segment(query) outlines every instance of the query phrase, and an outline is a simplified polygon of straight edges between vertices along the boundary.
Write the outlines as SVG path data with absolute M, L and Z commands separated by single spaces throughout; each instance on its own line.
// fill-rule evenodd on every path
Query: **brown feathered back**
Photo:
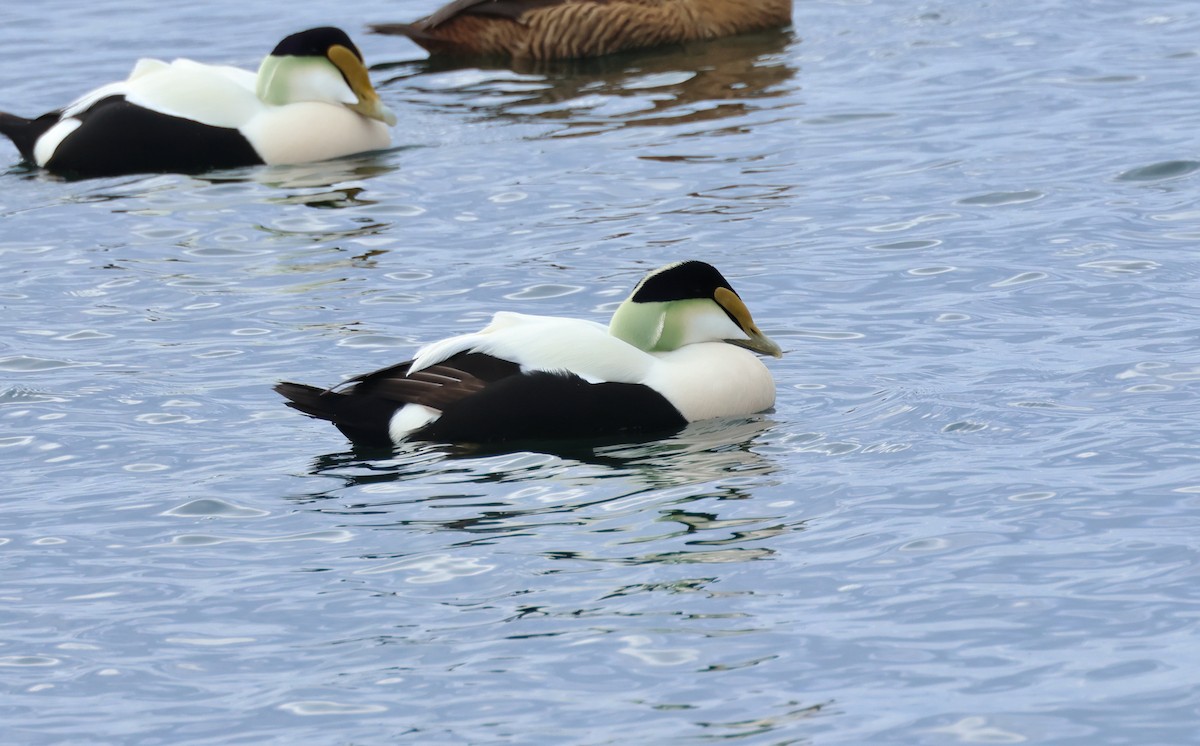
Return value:
M 377 33 L 406 35 L 434 55 L 468 57 L 503 57 L 525 60 L 542 60 L 593 57 L 622 51 L 715 38 L 783 26 L 791 22 L 792 0 L 455 0 L 424 19 L 408 24 L 379 24 L 371 27 Z

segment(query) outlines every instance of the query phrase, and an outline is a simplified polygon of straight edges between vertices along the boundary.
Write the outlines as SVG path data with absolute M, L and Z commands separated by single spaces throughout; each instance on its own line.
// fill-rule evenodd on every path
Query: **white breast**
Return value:
M 263 106 L 254 117 L 240 127 L 242 133 L 266 164 L 276 165 L 326 160 L 351 154 L 387 148 L 391 143 L 391 132 L 383 122 L 367 118 L 340 105 L 315 102 L 299 102 L 278 106 Z
M 741 416 L 763 411 L 773 406 L 775 399 L 775 384 L 767 368 L 757 356 L 747 350 L 722 342 L 692 344 L 673 351 L 653 354 L 659 360 L 645 380 L 646 384 L 662 394 L 690 421 L 719 417 Z

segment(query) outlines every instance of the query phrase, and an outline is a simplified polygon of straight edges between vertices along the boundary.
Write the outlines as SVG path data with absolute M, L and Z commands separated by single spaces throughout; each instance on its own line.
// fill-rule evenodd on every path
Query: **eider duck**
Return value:
M 152 172 L 193 172 L 250 165 L 304 163 L 389 147 L 391 138 L 388 126 L 397 122 L 394 114 L 381 102 L 370 80 L 360 51 L 342 30 L 324 26 L 288 36 L 264 59 L 257 73 L 227 66 L 210 65 L 184 59 L 169 62 L 142 58 L 126 80 L 99 87 L 62 109 L 31 120 L 0 112 L 0 133 L 11 139 L 25 161 L 56 173 L 75 176 L 99 176 Z
M 499 312 L 483 330 L 435 342 L 420 349 L 413 360 L 352 378 L 333 390 L 286 382 L 274 386 L 293 409 L 331 422 L 354 443 L 391 447 L 409 439 L 465 444 L 598 438 L 669 431 L 702 419 L 750 415 L 773 407 L 776 392 L 770 372 L 751 351 L 781 357 L 781 348 L 758 329 L 744 303 L 717 269 L 703 262 L 692 260 L 667 265 L 648 274 L 614 313 L 609 326 L 578 319 Z
M 407 36 L 435 56 L 508 58 L 526 61 L 595 57 L 618 52 L 715 38 L 790 25 L 793 0 L 456 0 L 414 23 L 372 24 L 373 32 Z

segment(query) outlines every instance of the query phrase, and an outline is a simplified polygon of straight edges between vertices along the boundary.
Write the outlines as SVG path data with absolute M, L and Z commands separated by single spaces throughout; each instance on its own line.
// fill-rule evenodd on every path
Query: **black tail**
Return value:
M 32 163 L 34 160 L 33 151 L 38 139 L 60 119 L 60 112 L 51 112 L 33 120 L 0 111 L 0 133 L 11 140 L 18 150 L 23 159 Z
M 287 405 L 307 415 L 332 422 L 346 437 L 355 442 L 368 445 L 393 446 L 389 431 L 390 420 L 398 406 L 373 397 L 359 397 L 297 383 L 282 382 L 273 389 L 288 400 Z

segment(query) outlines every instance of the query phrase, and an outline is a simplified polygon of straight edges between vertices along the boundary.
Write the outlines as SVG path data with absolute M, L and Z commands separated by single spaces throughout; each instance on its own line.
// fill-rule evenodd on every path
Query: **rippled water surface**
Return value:
M 286 33 L 327 22 L 344 26 L 363 47 L 384 100 L 401 116 L 393 151 L 312 166 L 65 182 L 18 166 L 14 148 L 0 143 L 0 467 L 0 713 L 7 743 L 317 743 L 1192 744 L 1200 717 L 1200 423 L 1200 107 L 1200 5 L 1193 2 L 797 2 L 795 29 L 594 62 L 517 70 L 434 66 L 408 41 L 365 35 L 367 22 L 413 19 L 437 2 L 167 4 L 51 1 L 0 8 L 0 109 L 36 115 L 127 71 L 136 55 L 183 56 L 250 67 Z M 779 403 L 761 417 L 698 424 L 667 440 L 547 453 L 450 453 L 432 446 L 355 453 L 333 428 L 287 409 L 269 388 L 281 378 L 324 384 L 405 358 L 418 344 L 480 326 L 496 309 L 604 319 L 647 268 L 690 256 L 718 265 L 787 354 L 771 362 Z

